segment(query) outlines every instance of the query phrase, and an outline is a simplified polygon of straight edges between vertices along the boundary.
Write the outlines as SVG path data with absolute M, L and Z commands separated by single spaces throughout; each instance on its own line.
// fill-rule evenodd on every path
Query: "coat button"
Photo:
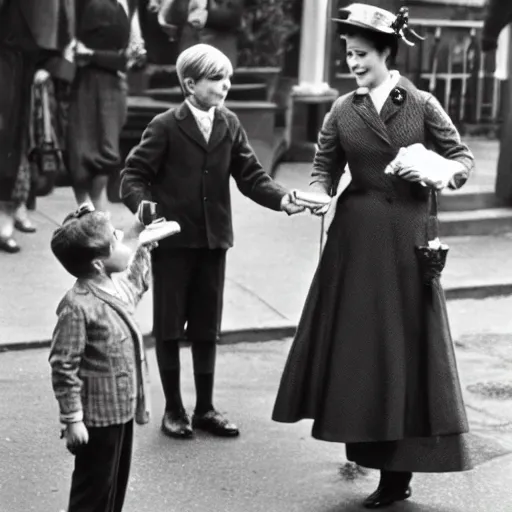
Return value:
M 208 174 L 208 170 L 204 170 L 204 174 Z
M 209 200 L 207 199 L 209 198 L 205 197 L 203 198 L 204 202 L 207 202 Z

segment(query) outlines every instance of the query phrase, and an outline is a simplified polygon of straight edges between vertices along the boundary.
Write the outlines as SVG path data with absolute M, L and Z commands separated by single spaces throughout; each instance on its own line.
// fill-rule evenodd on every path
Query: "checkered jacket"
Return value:
M 146 389 L 147 368 L 141 334 L 133 318 L 135 307 L 149 286 L 150 259 L 148 250 L 141 247 L 135 253 L 126 271 L 112 276 L 120 293 L 122 300 L 99 289 L 87 280 L 79 279 L 63 298 L 57 309 L 58 320 L 53 335 L 49 359 L 51 367 L 53 389 L 60 408 L 60 420 L 65 423 L 83 420 L 87 426 L 100 427 L 124 423 L 135 417 L 138 423 L 147 423 L 149 415 Z

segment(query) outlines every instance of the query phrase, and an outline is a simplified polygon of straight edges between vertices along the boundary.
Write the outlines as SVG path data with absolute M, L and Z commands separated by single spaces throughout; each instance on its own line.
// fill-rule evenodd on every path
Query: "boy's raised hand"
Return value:
M 303 212 L 306 207 L 295 204 L 293 197 L 294 197 L 294 190 L 284 195 L 281 201 L 281 210 L 286 212 L 288 215 L 292 215 Z
M 65 438 L 67 450 L 74 455 L 76 454 L 76 449 L 80 446 L 88 443 L 89 439 L 89 434 L 87 429 L 83 421 L 68 424 L 63 432 L 63 437 Z

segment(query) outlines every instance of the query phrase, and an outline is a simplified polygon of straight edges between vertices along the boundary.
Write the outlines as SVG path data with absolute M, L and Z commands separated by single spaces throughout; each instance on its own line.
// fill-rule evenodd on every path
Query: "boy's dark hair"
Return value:
M 78 278 L 85 278 L 91 275 L 92 269 L 92 263 L 94 259 L 109 256 L 111 252 L 112 232 L 109 215 L 103 212 L 95 211 L 90 211 L 80 214 L 80 209 L 77 212 L 67 215 L 62 225 L 53 233 L 51 241 L 51 250 L 57 259 L 70 274 Z
M 346 36 L 361 37 L 371 43 L 380 54 L 387 48 L 391 51 L 387 61 L 388 66 L 394 66 L 399 46 L 399 38 L 394 34 L 389 34 L 375 31 L 353 26 L 349 26 L 341 28 L 340 32 L 342 39 Z

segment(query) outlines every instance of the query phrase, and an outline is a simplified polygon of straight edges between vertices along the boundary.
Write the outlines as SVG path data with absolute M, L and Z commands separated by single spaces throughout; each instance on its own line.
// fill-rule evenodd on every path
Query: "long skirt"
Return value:
M 388 203 L 379 194 L 347 195 L 340 198 L 321 260 L 310 289 L 298 328 L 283 374 L 272 417 L 279 422 L 294 422 L 304 419 L 314 419 L 312 435 L 316 439 L 347 444 L 347 457 L 363 466 L 389 470 L 439 472 L 467 470 L 472 467 L 464 436 L 468 427 L 447 315 L 444 293 L 437 279 L 432 286 L 424 286 L 414 247 L 423 240 L 421 211 L 426 207 L 410 201 Z

